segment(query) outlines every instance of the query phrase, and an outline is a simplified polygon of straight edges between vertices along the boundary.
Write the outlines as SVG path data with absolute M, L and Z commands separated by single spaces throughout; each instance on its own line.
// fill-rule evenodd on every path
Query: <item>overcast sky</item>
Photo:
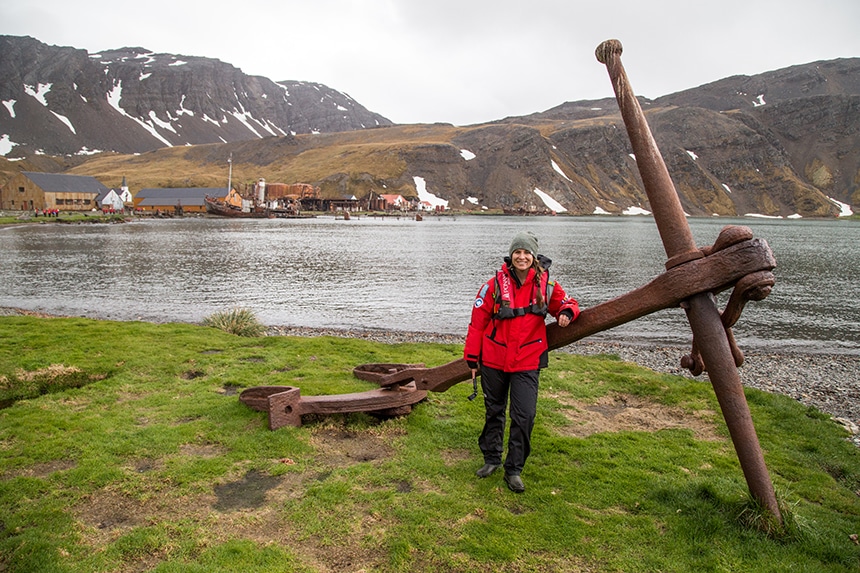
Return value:
M 0 2 L 0 34 L 33 37 L 47 44 L 85 49 L 91 53 L 135 45 L 159 53 L 215 58 L 274 81 L 299 80 L 318 82 L 350 95 L 357 102 L 397 123 L 444 122 L 465 125 L 542 111 L 568 101 L 609 97 L 613 95 L 605 68 L 596 61 L 593 51 L 603 40 L 617 38 L 624 46 L 622 61 L 636 94 L 654 98 L 737 74 L 751 75 L 793 65 L 845 57 L 860 57 L 860 2 L 854 0 L 731 0 L 712 1 L 626 0 L 582 2 L 575 0 L 259 0 L 197 2 L 154 0 L 142 3 L 111 0 L 41 0 L 34 2 L 4 0 Z

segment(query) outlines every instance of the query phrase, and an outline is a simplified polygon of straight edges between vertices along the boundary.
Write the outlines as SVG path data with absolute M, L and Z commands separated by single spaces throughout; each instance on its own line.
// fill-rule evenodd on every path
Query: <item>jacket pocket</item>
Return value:
M 520 345 L 517 358 L 518 362 L 523 364 L 534 365 L 530 367 L 537 368 L 540 361 L 540 357 L 547 347 L 543 342 L 543 338 L 539 338 Z
M 507 345 L 504 343 L 485 335 L 481 353 L 481 359 L 482 363 L 495 368 L 503 368 L 505 363 L 507 352 Z

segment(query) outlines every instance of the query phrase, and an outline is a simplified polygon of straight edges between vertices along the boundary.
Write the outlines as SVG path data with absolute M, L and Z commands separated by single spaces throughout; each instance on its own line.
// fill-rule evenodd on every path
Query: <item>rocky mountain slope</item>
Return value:
M 768 215 L 830 216 L 845 208 L 833 201 L 857 208 L 860 202 L 860 58 L 852 58 L 804 64 L 754 76 L 735 76 L 653 100 L 639 99 L 687 211 L 693 215 L 758 213 Z M 630 179 L 638 177 L 615 102 L 610 100 L 569 102 L 547 111 L 521 118 L 507 118 L 503 123 L 539 126 L 553 125 L 551 142 L 565 141 L 569 143 L 558 147 L 573 164 L 576 174 L 589 173 L 586 178 L 595 189 L 610 190 L 634 200 L 640 197 Z M 580 193 L 587 189 L 587 185 L 580 185 Z
M 344 131 L 391 125 L 389 120 L 364 108 L 347 95 L 321 84 L 291 81 L 274 82 L 264 77 L 246 75 L 238 68 L 215 59 L 152 53 L 142 48 L 125 48 L 94 54 L 76 48 L 51 46 L 29 37 L 0 36 L 0 135 L 11 149 L 5 156 L 17 157 L 38 153 L 53 155 L 87 154 L 99 151 L 138 153 L 168 146 L 236 141 L 301 133 Z
M 95 58 L 97 73 L 112 78 L 99 84 L 101 90 L 67 97 L 89 103 L 105 93 L 101 109 L 111 111 L 110 99 L 122 81 L 122 110 L 139 109 L 135 124 L 145 123 L 173 144 L 139 156 L 104 154 L 84 160 L 79 156 L 52 157 L 22 153 L 23 145 L 6 154 L 27 157 L 13 165 L 0 158 L 0 170 L 7 173 L 21 169 L 70 172 L 95 176 L 108 186 L 116 186 L 125 175 L 133 192 L 144 187 L 209 186 L 226 184 L 227 158 L 232 155 L 234 182 L 257 180 L 314 183 L 328 195 L 386 193 L 443 201 L 458 209 L 502 209 L 508 212 L 637 213 L 650 210 L 615 100 L 567 102 L 544 112 L 473 126 L 457 127 L 445 124 L 395 126 L 347 99 L 307 111 L 299 102 L 285 106 L 277 97 L 300 92 L 280 81 L 272 91 L 243 90 L 254 84 L 269 86 L 268 79 L 243 77 L 236 69 L 210 59 L 157 56 L 164 73 L 159 94 L 130 90 L 158 76 L 146 76 L 141 50 L 126 50 L 123 63 L 117 53 Z M 694 216 L 761 214 L 771 216 L 832 217 L 860 204 L 860 58 L 805 64 L 754 76 L 736 76 L 652 100 L 640 99 L 687 213 Z M 218 107 L 200 94 L 190 100 L 180 71 L 191 64 L 176 61 L 195 62 L 209 71 L 207 88 L 220 95 Z M 57 116 L 67 109 L 52 106 L 60 92 L 54 86 L 44 97 L 52 107 L 46 108 L 34 95 L 17 95 L 30 107 L 47 109 L 50 127 L 37 121 L 32 130 L 70 131 Z M 183 127 L 183 138 L 194 132 L 198 145 L 186 147 L 179 134 L 158 126 L 166 118 Z M 266 110 L 282 110 L 294 123 L 278 123 Z M 4 107 L 0 107 L 0 139 L 9 133 Z M 349 127 L 338 127 L 333 109 L 352 119 Z M 321 129 L 310 117 L 330 117 L 330 129 Z M 113 138 L 124 137 L 118 125 L 101 128 Z M 45 85 L 49 77 L 28 76 L 29 86 Z M 8 102 L 7 80 L 0 80 L 0 99 Z M 129 126 L 128 118 L 117 111 L 112 120 Z M 151 135 L 148 150 L 159 146 L 158 138 Z M 307 105 L 319 103 L 320 94 L 308 98 Z M 224 102 L 240 102 L 235 111 Z M 186 80 L 194 86 L 199 73 Z M 252 99 L 247 93 L 266 93 Z M 337 105 L 355 112 L 347 115 Z M 138 108 L 125 105 L 136 100 Z

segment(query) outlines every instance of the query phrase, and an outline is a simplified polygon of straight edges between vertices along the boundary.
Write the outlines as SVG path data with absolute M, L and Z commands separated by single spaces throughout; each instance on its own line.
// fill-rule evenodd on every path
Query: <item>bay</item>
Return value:
M 425 217 L 424 222 L 405 217 L 354 217 L 348 221 L 327 216 L 310 219 L 235 220 L 210 218 L 155 219 L 110 225 L 32 224 L 0 228 L 0 305 L 55 314 L 119 320 L 198 322 L 210 314 L 239 306 L 252 310 L 265 324 L 340 329 L 368 329 L 465 334 L 474 297 L 480 285 L 499 268 L 512 236 L 520 230 L 532 230 L 540 239 L 541 251 L 553 259 L 551 274 L 586 309 L 645 284 L 663 271 L 666 256 L 652 217 Z M 688 220 L 698 245 L 711 245 L 725 224 L 750 226 L 755 236 L 767 240 L 777 258 L 776 285 L 766 300 L 749 303 L 734 330 L 742 348 L 860 355 L 860 225 L 848 220 L 698 219 Z M 596 335 L 590 339 L 648 344 L 690 344 L 691 334 L 682 309 L 668 309 Z M 729 292 L 720 295 L 720 307 L 727 301 Z

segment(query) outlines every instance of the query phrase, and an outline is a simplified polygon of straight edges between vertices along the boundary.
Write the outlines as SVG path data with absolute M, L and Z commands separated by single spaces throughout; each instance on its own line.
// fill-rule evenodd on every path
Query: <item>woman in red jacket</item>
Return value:
M 568 297 L 560 285 L 549 280 L 547 273 L 552 261 L 538 253 L 538 239 L 531 233 L 518 233 L 510 244 L 509 255 L 496 275 L 480 288 L 474 303 L 464 349 L 464 357 L 475 376 L 480 365 L 481 382 L 486 410 L 484 427 L 478 441 L 485 463 L 476 473 L 481 478 L 488 477 L 502 465 L 503 442 L 508 396 L 510 396 L 510 427 L 507 456 L 504 463 L 504 481 L 513 492 L 522 493 L 525 489 L 520 475 L 530 451 L 530 438 L 535 419 L 540 369 L 546 367 L 548 350 L 545 318 L 547 314 L 555 317 L 560 327 L 565 327 L 580 314 L 577 301 Z

